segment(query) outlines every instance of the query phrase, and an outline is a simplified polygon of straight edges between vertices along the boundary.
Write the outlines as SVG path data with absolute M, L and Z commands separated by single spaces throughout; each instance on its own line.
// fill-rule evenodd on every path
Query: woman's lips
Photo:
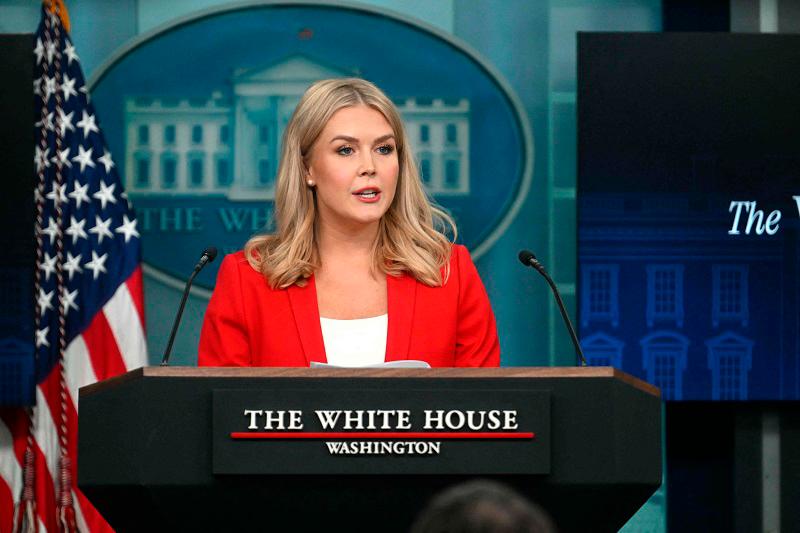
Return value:
M 373 203 L 379 201 L 381 193 L 379 189 L 373 188 L 364 188 L 352 193 L 359 201 L 366 203 Z

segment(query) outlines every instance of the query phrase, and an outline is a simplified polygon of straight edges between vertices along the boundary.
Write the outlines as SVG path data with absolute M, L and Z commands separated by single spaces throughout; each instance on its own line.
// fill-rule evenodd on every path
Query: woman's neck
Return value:
M 353 265 L 362 263 L 368 266 L 372 265 L 372 255 L 374 244 L 378 234 L 379 223 L 357 228 L 339 228 L 331 225 L 319 224 L 317 244 L 322 265 L 333 263 Z
M 317 243 L 321 264 L 315 272 L 315 278 L 318 310 L 322 317 L 346 320 L 377 316 L 387 313 L 388 301 L 386 276 L 374 268 L 373 250 L 379 226 L 375 224 L 369 231 L 336 231 L 330 227 L 320 228 L 317 234 Z

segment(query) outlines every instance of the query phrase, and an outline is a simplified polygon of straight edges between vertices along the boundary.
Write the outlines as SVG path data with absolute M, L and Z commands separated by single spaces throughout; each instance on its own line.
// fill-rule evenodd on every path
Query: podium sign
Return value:
M 550 399 L 548 390 L 484 390 L 428 388 L 405 389 L 389 395 L 382 389 L 365 389 L 357 383 L 348 387 L 278 390 L 213 390 L 213 474 L 220 474 L 467 474 L 479 475 L 502 474 L 548 474 L 550 470 Z

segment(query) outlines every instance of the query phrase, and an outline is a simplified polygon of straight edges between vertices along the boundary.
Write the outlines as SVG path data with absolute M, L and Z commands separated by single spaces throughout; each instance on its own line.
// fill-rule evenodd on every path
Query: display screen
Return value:
M 614 366 L 659 386 L 665 400 L 777 400 L 800 399 L 800 35 L 585 33 L 578 36 L 578 287 L 580 335 L 589 364 Z

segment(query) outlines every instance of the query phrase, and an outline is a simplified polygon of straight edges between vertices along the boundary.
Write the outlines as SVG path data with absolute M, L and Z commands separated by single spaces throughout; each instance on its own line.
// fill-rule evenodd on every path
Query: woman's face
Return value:
M 315 182 L 318 211 L 321 224 L 338 228 L 342 231 L 357 231 L 369 225 L 376 225 L 394 200 L 399 172 L 399 164 L 394 133 L 389 123 L 379 111 L 364 105 L 340 109 L 331 117 L 311 149 L 309 161 L 309 178 Z

